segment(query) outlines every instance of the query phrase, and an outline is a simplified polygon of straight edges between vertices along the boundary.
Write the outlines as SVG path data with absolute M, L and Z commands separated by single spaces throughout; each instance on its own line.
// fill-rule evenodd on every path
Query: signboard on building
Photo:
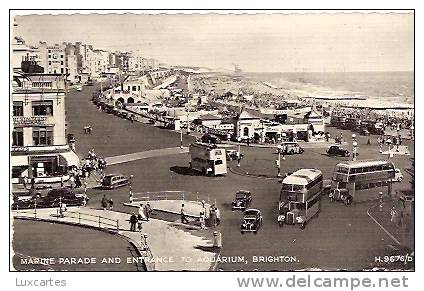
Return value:
M 13 122 L 14 126 L 20 127 L 35 126 L 42 126 L 46 125 L 47 121 L 47 117 L 45 116 L 34 116 L 28 117 L 20 116 L 17 116 L 13 117 Z

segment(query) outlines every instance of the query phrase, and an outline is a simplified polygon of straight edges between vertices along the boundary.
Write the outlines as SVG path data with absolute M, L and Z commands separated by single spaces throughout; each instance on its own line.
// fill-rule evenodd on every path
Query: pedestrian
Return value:
M 206 229 L 205 224 L 205 216 L 204 212 L 200 212 L 199 218 L 200 226 L 202 230 L 205 229 Z
M 137 218 L 137 225 L 138 231 L 141 231 L 142 229 L 142 224 L 143 218 L 140 213 L 139 215 L 138 213 Z
M 75 178 L 75 186 L 76 188 L 80 188 L 82 185 L 82 183 L 79 175 L 77 174 Z
M 101 203 L 103 210 L 106 210 L 108 201 L 105 195 L 104 195 L 101 201 Z
M 182 204 L 180 214 L 181 212 L 181 223 L 183 223 L 184 224 L 189 222 L 186 216 L 185 210 L 184 208 L 184 204 Z
M 130 217 L 130 221 L 129 219 L 130 225 L 130 231 L 135 232 L 136 230 L 136 224 L 138 220 L 137 217 L 134 212 L 133 212 Z
M 150 217 L 151 216 L 152 210 L 151 205 L 150 207 L 149 201 L 146 205 L 146 218 L 148 222 Z
M 391 217 L 391 222 L 394 223 L 396 222 L 397 212 L 395 206 L 393 206 L 390 213 Z
M 215 209 L 216 221 L 217 225 L 220 225 L 220 217 L 221 219 L 220 215 L 220 211 L 216 206 Z
M 109 200 L 109 209 L 112 210 L 113 210 L 113 202 L 112 198 L 110 199 Z
M 34 190 L 35 188 L 35 179 L 33 176 L 31 179 L 31 190 Z
M 217 223 L 216 214 L 214 205 L 213 204 L 210 208 L 210 226 L 212 227 L 216 227 Z
M 27 189 L 28 178 L 25 174 L 22 178 L 23 185 L 25 190 Z
M 71 189 L 74 188 L 75 184 L 74 186 L 75 180 L 75 179 L 73 175 L 71 175 L 69 181 L 70 179 L 70 185 Z
M 142 204 L 140 204 L 139 209 L 139 215 L 141 216 L 143 220 L 146 220 L 145 213 L 145 206 Z

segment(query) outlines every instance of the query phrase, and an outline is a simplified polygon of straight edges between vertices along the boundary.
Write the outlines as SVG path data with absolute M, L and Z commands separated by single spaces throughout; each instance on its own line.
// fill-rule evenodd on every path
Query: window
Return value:
M 132 86 L 132 91 L 136 91 L 137 89 L 137 87 L 136 86 Z
M 64 56 L 62 53 L 60 57 L 63 58 Z
M 19 101 L 14 101 L 13 104 L 13 116 L 23 116 L 23 102 Z
M 53 143 L 53 128 L 51 127 L 33 127 L 33 145 L 52 145 Z
M 24 146 L 23 137 L 23 128 L 17 128 L 13 130 L 12 137 L 13 141 L 12 142 L 12 146 Z
M 49 61 L 49 65 L 51 65 L 51 61 Z
M 51 50 L 48 50 L 48 53 L 51 53 Z
M 32 104 L 32 115 L 35 116 L 52 116 L 53 114 L 53 101 L 33 101 Z
M 64 72 L 64 69 L 62 67 L 61 69 L 61 74 L 65 73 Z
M 61 65 L 64 65 L 64 63 L 65 62 L 61 61 Z

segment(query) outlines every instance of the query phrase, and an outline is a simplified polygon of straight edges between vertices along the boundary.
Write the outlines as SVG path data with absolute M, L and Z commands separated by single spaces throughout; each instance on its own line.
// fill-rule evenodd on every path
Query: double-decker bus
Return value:
M 321 196 L 323 188 L 323 179 L 322 172 L 317 169 L 300 169 L 283 179 L 280 193 L 278 222 L 280 226 L 287 224 L 300 224 L 302 229 L 304 229 L 308 221 L 316 215 L 317 215 L 321 209 Z
M 191 169 L 201 172 L 204 175 L 224 175 L 227 173 L 226 154 L 225 149 L 219 148 L 214 144 L 198 143 L 192 143 L 189 148 L 189 152 L 191 157 L 190 166 Z
M 392 181 L 395 177 L 395 166 L 392 162 L 383 160 L 366 160 L 362 161 L 350 161 L 338 163 L 335 168 L 333 176 L 330 194 L 330 198 L 337 200 L 342 200 L 350 204 L 355 197 L 356 192 L 359 191 L 380 187 L 387 187 L 387 191 L 388 195 L 391 195 L 392 187 Z M 357 200 L 369 200 L 369 198 L 378 198 L 374 191 L 368 191 L 368 194 L 364 193 L 362 199 L 354 199 Z M 347 199 L 351 201 L 346 201 Z

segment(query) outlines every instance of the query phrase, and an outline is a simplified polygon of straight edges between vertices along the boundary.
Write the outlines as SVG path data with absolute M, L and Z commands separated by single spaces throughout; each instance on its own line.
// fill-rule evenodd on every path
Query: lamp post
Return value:
M 237 163 L 238 161 L 237 167 L 240 167 L 241 156 L 240 147 L 241 149 L 240 144 L 238 144 L 237 159 Z
M 129 178 L 130 178 L 129 189 L 129 200 L 131 204 L 133 203 L 133 199 L 132 186 L 132 181 L 133 175 L 130 175 Z
M 183 146 L 183 136 L 182 127 L 180 127 L 180 147 L 182 150 Z

